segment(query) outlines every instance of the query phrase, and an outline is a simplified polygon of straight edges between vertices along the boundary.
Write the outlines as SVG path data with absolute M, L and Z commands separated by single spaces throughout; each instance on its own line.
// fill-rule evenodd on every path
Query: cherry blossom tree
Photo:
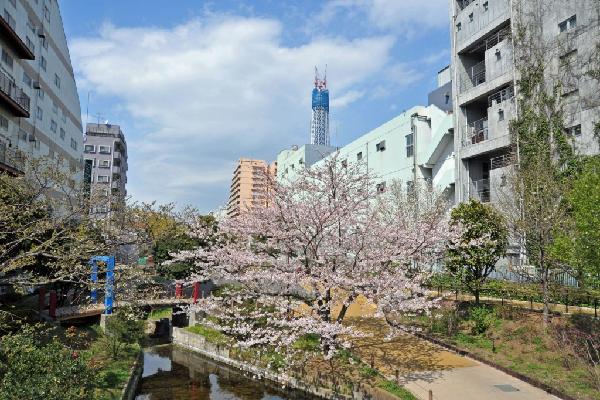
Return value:
M 227 294 L 202 300 L 198 307 L 216 317 L 210 319 L 215 328 L 235 336 L 243 346 L 270 345 L 287 348 L 299 337 L 308 333 L 320 335 L 323 349 L 330 355 L 350 336 L 359 333 L 347 324 L 342 324 L 351 303 L 361 294 L 376 305 L 379 313 L 388 316 L 401 312 L 414 312 L 430 309 L 436 302 L 428 298 L 422 282 L 428 276 L 427 269 L 442 255 L 449 232 L 447 222 L 448 205 L 444 198 L 428 187 L 416 188 L 407 193 L 398 183 L 382 194 L 375 190 L 374 177 L 369 174 L 364 164 L 342 165 L 335 155 L 310 168 L 302 170 L 292 182 L 269 182 L 268 207 L 252 209 L 246 214 L 220 221 L 218 239 L 200 222 L 189 234 L 199 238 L 211 234 L 213 245 L 175 254 L 173 262 L 193 260 L 196 270 L 193 280 L 209 280 L 234 283 Z

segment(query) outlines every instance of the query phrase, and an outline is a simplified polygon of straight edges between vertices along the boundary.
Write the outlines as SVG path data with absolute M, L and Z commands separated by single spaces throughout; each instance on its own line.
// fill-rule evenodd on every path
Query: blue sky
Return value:
M 272 161 L 283 147 L 309 142 L 310 102 L 314 66 L 328 66 L 328 82 L 330 90 L 332 145 L 343 145 L 415 105 L 426 103 L 428 92 L 435 88 L 436 72 L 449 63 L 448 0 L 335 0 L 329 1 L 235 0 L 203 1 L 179 0 L 108 0 L 102 1 L 60 0 L 61 11 L 69 44 L 85 120 L 89 97 L 89 121 L 99 118 L 121 125 L 128 141 L 129 159 L 128 190 L 134 200 L 191 204 L 206 212 L 225 204 L 228 197 L 231 174 L 239 157 L 259 158 Z

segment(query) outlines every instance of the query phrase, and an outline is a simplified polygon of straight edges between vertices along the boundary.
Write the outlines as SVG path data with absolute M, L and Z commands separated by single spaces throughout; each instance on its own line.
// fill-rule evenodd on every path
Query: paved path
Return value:
M 390 340 L 386 340 L 389 329 L 384 320 L 373 316 L 374 305 L 359 301 L 351 306 L 348 312 L 348 323 L 373 336 L 354 340 L 356 351 L 364 362 L 371 363 L 389 379 L 396 379 L 414 394 L 423 400 L 429 400 L 428 391 L 433 390 L 433 398 L 439 400 L 558 400 L 558 398 L 548 394 L 542 390 L 496 369 L 469 358 L 458 355 L 410 334 L 403 333 Z

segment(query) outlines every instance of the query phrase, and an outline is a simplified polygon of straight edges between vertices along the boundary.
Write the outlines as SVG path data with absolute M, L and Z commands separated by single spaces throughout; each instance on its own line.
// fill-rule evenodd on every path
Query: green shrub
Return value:
M 367 365 L 363 365 L 362 367 L 361 365 L 360 372 L 361 376 L 366 378 L 370 378 L 374 377 L 378 375 L 378 371 L 375 369 Z
M 304 335 L 297 339 L 293 345 L 293 348 L 301 350 L 308 351 L 316 352 L 321 349 L 320 342 L 320 336 L 317 334 L 310 333 Z
M 219 331 L 213 328 L 208 327 L 203 325 L 196 325 L 194 326 L 190 326 L 185 328 L 186 331 L 203 336 L 207 342 L 215 344 L 222 345 L 229 343 L 229 339 L 226 335 Z
M 409 391 L 403 387 L 392 381 L 383 381 L 377 386 L 398 397 L 402 400 L 417 400 L 417 398 Z
M 486 307 L 474 307 L 470 312 L 469 318 L 472 323 L 471 332 L 475 335 L 479 335 L 485 333 L 489 328 L 498 323 L 498 318 L 494 310 Z

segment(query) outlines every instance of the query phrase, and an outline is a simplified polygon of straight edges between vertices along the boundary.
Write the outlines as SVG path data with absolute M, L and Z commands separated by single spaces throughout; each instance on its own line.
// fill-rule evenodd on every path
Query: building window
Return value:
M 412 157 L 414 154 L 414 150 L 413 135 L 412 133 L 408 135 L 406 135 L 406 156 L 408 157 Z
M 109 181 L 109 176 L 102 175 L 98 175 L 97 178 L 97 182 L 100 183 L 108 183 Z
M 53 100 L 52 105 L 54 114 L 58 114 L 58 104 Z
M 361 161 L 363 157 L 363 153 L 362 152 L 358 152 L 357 155 L 357 161 Z
M 26 46 L 33 52 L 35 52 L 35 46 L 31 39 L 27 36 L 26 37 Z
M 576 27 L 577 22 L 576 21 L 576 15 L 574 15 L 566 20 L 565 20 L 558 24 L 559 29 L 560 33 L 570 30 Z
M 382 183 L 378 183 L 376 186 L 377 193 L 381 193 L 385 192 L 386 184 L 385 182 L 380 182 Z
M 108 160 L 99 160 L 99 168 L 110 168 L 110 161 Z
M 61 109 L 62 115 L 61 117 L 63 122 L 66 123 L 67 118 L 66 113 L 67 112 L 63 109 L 62 111 Z
M 498 112 L 498 119 L 499 121 L 503 121 L 504 119 L 504 111 L 503 109 L 499 109 Z
M 45 57 L 43 56 L 41 56 L 40 61 L 40 66 L 45 72 L 47 68 L 47 61 Z
M 44 6 L 44 16 L 47 21 L 50 22 L 50 11 L 47 6 Z
M 48 48 L 48 42 L 46 37 L 42 37 L 44 38 L 41 38 L 43 48 L 47 50 Z
M 42 108 L 38 106 L 36 110 L 36 116 L 38 120 L 43 120 L 43 112 Z
M 501 60 L 502 57 L 500 49 L 496 49 L 495 53 L 496 59 L 497 61 Z
M 4 63 L 11 69 L 13 68 L 13 63 L 14 61 L 12 56 L 4 49 L 2 49 L 2 54 L 1 58 Z
M 7 131 L 8 129 L 9 123 L 8 119 L 1 115 L 0 116 L 0 129 Z
M 53 120 L 51 120 L 50 129 L 53 133 L 56 133 L 57 131 L 57 123 Z
M 22 78 L 23 83 L 29 87 L 31 87 L 32 83 L 32 80 L 30 76 L 25 72 L 23 72 L 23 80 Z
M 409 194 L 413 192 L 415 187 L 413 181 L 407 181 L 406 184 L 407 193 L 409 193 Z
M 572 136 L 570 137 L 576 136 L 580 136 L 581 134 L 581 125 L 579 124 L 574 126 L 566 128 L 565 132 L 567 136 Z
M 56 74 L 55 73 L 54 79 L 54 83 L 56 87 L 60 89 L 61 81 L 60 82 L 60 77 Z
M 460 22 L 456 24 L 456 29 L 457 31 L 461 31 L 462 25 Z
M 71 138 L 71 148 L 75 150 L 77 150 L 77 141 L 76 143 L 75 139 Z
M 347 160 L 342 160 L 341 163 L 342 168 L 347 168 Z
M 95 146 L 93 145 L 84 145 L 84 152 L 87 153 L 95 153 Z
M 488 0 L 487 2 L 486 0 L 483 4 L 484 13 L 485 12 L 487 12 L 489 8 Z
M 469 22 L 473 22 L 474 20 L 474 14 L 472 13 L 470 13 L 468 17 L 469 17 Z
M 4 10 L 4 18 L 5 20 L 12 29 L 16 31 L 16 22 L 15 20 L 9 12 L 5 9 Z
M 64 129 L 62 128 L 60 128 L 60 137 L 63 141 L 65 139 L 65 135 L 66 133 Z
M 111 148 L 110 146 L 106 146 L 100 145 L 99 148 L 99 153 L 102 154 L 110 154 L 111 152 Z
M 385 151 L 386 147 L 385 146 L 385 140 L 376 144 L 376 151 Z
M 42 88 L 38 89 L 38 97 L 42 100 L 43 100 L 45 96 L 45 93 Z

